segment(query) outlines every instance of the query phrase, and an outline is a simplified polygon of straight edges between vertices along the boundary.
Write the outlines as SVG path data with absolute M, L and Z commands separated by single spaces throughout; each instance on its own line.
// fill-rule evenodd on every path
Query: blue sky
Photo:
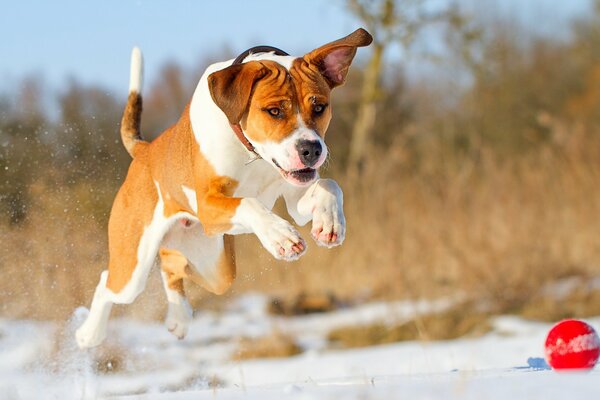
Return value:
M 190 1 L 129 1 L 125 0 L 89 1 L 21 1 L 1 1 L 0 20 L 0 78 L 6 84 L 25 74 L 40 73 L 50 82 L 56 82 L 70 74 L 85 82 L 96 82 L 113 87 L 127 87 L 129 55 L 132 46 L 137 45 L 143 49 L 149 79 L 165 60 L 174 59 L 190 66 L 205 54 L 219 54 L 226 45 L 236 53 L 257 44 L 270 44 L 294 52 L 307 51 L 325 41 L 342 36 L 359 26 L 342 12 L 341 2 L 331 1 L 306 0 L 295 2 L 271 1 Z
M 190 67 L 204 57 L 222 53 L 224 46 L 237 53 L 256 44 L 268 44 L 280 47 L 294 54 L 301 54 L 330 40 L 334 40 L 356 29 L 361 24 L 344 11 L 343 0 L 307 0 L 297 1 L 257 0 L 199 1 L 185 0 L 157 1 L 142 0 L 66 1 L 0 0 L 0 92 L 8 89 L 23 76 L 38 74 L 53 86 L 58 86 L 70 75 L 85 83 L 97 83 L 110 89 L 126 91 L 130 48 L 138 44 L 144 52 L 148 79 L 152 80 L 164 62 L 171 58 Z M 549 32 L 565 17 L 583 12 L 589 3 L 585 0 L 465 0 L 464 3 L 481 10 L 494 2 L 494 8 L 518 17 Z

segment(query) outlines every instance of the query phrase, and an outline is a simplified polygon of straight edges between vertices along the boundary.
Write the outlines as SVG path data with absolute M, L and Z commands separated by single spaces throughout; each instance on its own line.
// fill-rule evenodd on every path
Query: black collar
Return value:
M 249 49 L 243 52 L 234 60 L 232 65 L 239 64 L 243 62 L 245 58 L 251 54 L 264 53 L 274 52 L 275 55 L 284 56 L 290 55 L 284 51 L 274 47 L 261 45 L 262 46 L 256 46 Z

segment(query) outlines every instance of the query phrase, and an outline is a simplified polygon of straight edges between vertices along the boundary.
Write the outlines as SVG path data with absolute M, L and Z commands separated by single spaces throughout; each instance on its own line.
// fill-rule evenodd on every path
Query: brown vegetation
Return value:
M 288 296 L 285 298 L 273 297 L 268 306 L 268 313 L 275 315 L 284 315 L 288 316 L 297 315 L 302 315 L 328 312 L 336 310 L 339 306 L 344 305 L 331 293 L 325 293 L 321 292 L 313 293 L 300 292 L 296 297 Z
M 278 332 L 274 332 L 270 335 L 257 338 L 243 338 L 239 340 L 238 348 L 232 357 L 236 360 L 241 360 L 259 358 L 277 358 L 288 357 L 299 354 L 303 351 L 292 337 Z
M 491 327 L 488 321 L 489 315 L 470 304 L 465 303 L 442 312 L 422 315 L 403 323 L 391 324 L 379 323 L 370 325 L 348 326 L 334 329 L 328 335 L 328 339 L 333 345 L 347 348 L 358 347 L 364 347 L 402 341 L 417 340 L 424 341 L 453 339 L 466 336 L 471 337 L 479 336 L 489 331 Z
M 571 276 L 592 277 L 600 274 L 600 172 L 600 98 L 599 94 L 600 36 L 596 28 L 600 15 L 574 23 L 572 39 L 556 42 L 549 38 L 528 39 L 489 26 L 472 50 L 480 58 L 467 60 L 461 69 L 435 79 L 408 81 L 399 67 L 389 65 L 377 104 L 377 118 L 361 173 L 350 176 L 345 173 L 349 150 L 348 133 L 352 131 L 362 74 L 360 64 L 353 70 L 346 86 L 333 93 L 335 115 L 327 139 L 333 154 L 327 174 L 337 179 L 344 190 L 348 230 L 345 245 L 329 251 L 312 244 L 303 259 L 291 264 L 274 261 L 253 236 L 240 237 L 237 248 L 239 275 L 228 296 L 251 290 L 289 299 L 305 291 L 359 301 L 368 298 L 427 298 L 459 293 L 498 312 L 520 312 L 538 318 L 584 314 L 573 308 L 556 314 L 557 305 L 550 305 L 545 315 L 525 311 L 547 283 Z M 78 305 L 88 305 L 100 272 L 106 268 L 106 224 L 111 202 L 130 161 L 117 135 L 122 103 L 99 89 L 73 84 L 60 96 L 60 120 L 53 123 L 40 104 L 44 86 L 29 79 L 19 93 L 0 97 L 0 268 L 0 314 L 13 317 L 64 318 Z M 192 93 L 196 75 L 170 65 L 155 87 L 148 90 L 142 133 L 156 133 L 173 121 L 173 104 L 183 105 Z M 154 274 L 147 291 L 127 312 L 150 319 L 162 315 L 166 301 Z M 191 287 L 189 291 L 196 308 L 210 304 L 216 298 Z M 600 299 L 594 295 L 578 303 L 597 310 Z M 447 76 L 466 76 L 469 83 L 459 84 Z M 448 55 L 464 62 L 460 48 Z M 158 90 L 171 82 L 172 89 Z M 301 230 L 309 238 L 308 227 Z
M 560 295 L 553 293 L 542 293 L 532 296 L 517 312 L 521 315 L 527 318 L 552 322 L 570 318 L 587 318 L 600 315 L 600 290 L 597 288 L 591 288 L 584 284 L 579 284 L 568 291 L 567 293 Z

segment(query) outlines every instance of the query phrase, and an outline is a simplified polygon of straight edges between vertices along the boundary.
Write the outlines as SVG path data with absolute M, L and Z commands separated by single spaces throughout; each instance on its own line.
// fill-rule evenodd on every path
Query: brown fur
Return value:
M 158 199 L 158 195 L 154 186 L 150 170 L 147 164 L 147 158 L 145 152 L 141 152 L 137 158 L 133 160 L 126 178 L 116 197 L 112 207 L 108 230 L 109 240 L 109 271 L 107 286 L 113 292 L 119 292 L 129 280 L 137 263 L 137 251 L 140 239 L 145 227 L 151 222 L 154 209 Z
M 368 46 L 373 40 L 372 36 L 364 29 L 360 28 L 349 35 L 320 47 L 305 55 L 304 60 L 309 64 L 315 66 L 327 81 L 331 89 L 344 83 L 350 65 L 356 53 L 357 47 L 361 47 Z M 326 62 L 326 58 L 335 53 L 337 60 L 333 65 Z
M 226 232 L 253 231 L 275 257 L 291 260 L 300 256 L 305 249 L 304 242 L 291 227 L 264 209 L 255 210 L 251 199 L 235 226 L 233 220 L 243 199 L 233 196 L 240 183 L 231 177 L 218 175 L 196 140 L 196 135 L 227 135 L 227 126 L 217 126 L 217 132 L 193 132 L 189 103 L 179 121 L 150 143 L 143 141 L 140 130 L 142 99 L 138 92 L 130 92 L 122 120 L 121 137 L 127 150 L 133 158 L 127 176 L 114 201 L 109 222 L 109 260 L 108 273 L 102 273 L 88 317 L 76 333 L 77 341 L 81 348 L 98 345 L 106 335 L 106 325 L 112 304 L 123 304 L 133 302 L 143 288 L 158 250 L 169 304 L 166 323 L 170 331 L 180 338 L 184 337 L 191 317 L 185 295 L 183 279 L 189 279 L 215 294 L 222 294 L 231 286 L 236 274 L 233 237 Z M 358 30 L 347 37 L 320 48 L 293 62 L 289 71 L 275 61 L 263 60 L 233 65 L 208 75 L 208 89 L 214 102 L 236 128 L 233 133 L 239 132 L 240 124 L 253 140 L 278 143 L 296 132 L 290 139 L 282 144 L 287 163 L 309 165 L 300 158 L 307 155 L 303 149 L 300 155 L 301 140 L 306 137 L 305 124 L 323 137 L 331 118 L 331 111 L 328 106 L 331 89 L 342 83 L 357 47 L 368 44 L 372 38 L 364 30 Z M 274 159 L 272 163 L 282 171 L 282 177 L 315 175 L 314 171 L 284 171 Z M 217 246 L 210 250 L 210 258 L 197 258 L 208 255 L 193 251 L 193 240 L 199 240 L 198 246 Z M 233 157 L 234 166 L 242 167 L 243 157 L 235 150 L 232 154 L 210 154 L 210 156 Z M 141 65 L 136 65 L 131 86 L 136 87 L 140 82 Z M 287 232 L 263 232 L 263 226 L 271 223 Z M 141 54 L 134 49 L 133 62 L 141 61 Z M 292 241 L 289 250 L 280 244 L 280 240 Z M 258 190 L 254 197 L 260 198 L 260 189 L 250 184 L 249 189 Z M 203 229 L 205 235 L 217 237 L 206 239 L 198 229 Z M 313 155 L 323 156 L 315 148 Z M 218 136 L 210 136 L 209 140 L 218 140 Z M 246 172 L 257 174 L 258 168 Z M 320 224 L 320 216 L 312 224 Z M 329 242 L 336 236 L 331 232 Z M 221 239 L 224 248 L 219 252 Z M 251 142 L 246 145 L 252 151 Z M 344 218 L 338 215 L 341 224 Z
M 208 83 L 211 95 L 214 101 L 224 112 L 232 124 L 238 124 L 248 107 L 248 103 L 251 96 L 253 87 L 255 82 L 263 77 L 267 73 L 267 69 L 260 63 L 251 63 L 249 64 L 239 64 L 233 65 L 216 74 L 211 74 L 208 78 Z
M 131 92 L 128 97 L 126 106 L 121 123 L 121 137 L 124 145 L 129 154 L 133 157 L 135 157 L 135 146 L 142 141 L 140 130 L 141 120 L 141 115 L 143 107 L 143 103 L 141 95 L 136 92 Z
M 305 125 L 324 136 L 332 116 L 331 108 L 327 107 L 321 115 L 315 115 L 312 110 L 315 104 L 328 105 L 331 89 L 344 83 L 350 65 L 358 48 L 372 43 L 372 36 L 360 28 L 352 34 L 323 46 L 294 61 L 289 73 L 283 66 L 273 61 L 265 60 L 233 65 L 210 75 L 208 81 L 212 98 L 227 116 L 231 125 L 240 123 L 249 139 L 256 142 L 270 141 L 280 142 L 299 126 L 295 115 L 299 110 Z M 272 108 L 278 108 L 281 114 L 275 117 L 267 111 Z
M 328 105 L 330 101 L 330 96 L 331 90 L 326 81 L 318 70 L 312 65 L 308 63 L 303 59 L 299 58 L 294 62 L 290 71 L 290 75 L 294 78 L 295 88 L 302 118 L 307 127 L 314 130 L 322 137 L 324 137 L 330 122 L 332 115 L 331 107 L 326 107 L 325 111 L 318 117 L 313 116 L 313 108 L 314 104 L 321 104 Z
M 120 292 L 130 279 L 137 264 L 137 250 L 141 236 L 146 226 L 150 224 L 159 196 L 154 182 L 158 182 L 164 203 L 164 215 L 168 217 L 178 212 L 184 211 L 194 215 L 192 208 L 181 188 L 182 185 L 195 189 L 197 193 L 199 212 L 197 216 L 204 227 L 206 233 L 210 235 L 227 231 L 231 226 L 229 222 L 241 200 L 230 198 L 238 183 L 230 178 L 217 176 L 214 170 L 200 152 L 192 132 L 188 105 L 179 121 L 151 143 L 141 142 L 136 143 L 135 157 L 131 164 L 127 177 L 115 199 L 109 223 L 109 247 L 110 257 L 107 287 L 116 293 Z M 223 277 L 218 277 L 216 284 L 208 283 L 202 286 L 220 291 L 235 274 L 235 263 L 233 259 L 233 242 L 227 238 L 218 270 L 223 272 Z
M 158 199 L 158 194 L 154 181 L 158 183 L 165 206 L 163 212 L 167 217 L 183 211 L 193 215 L 193 206 L 182 191 L 182 184 L 196 191 L 198 217 L 207 235 L 223 234 L 231 228 L 231 220 L 242 199 L 231 197 L 239 183 L 230 177 L 217 175 L 211 165 L 200 152 L 192 131 L 188 105 L 179 121 L 151 143 L 142 142 L 140 131 L 142 104 L 141 96 L 134 92 L 129 95 L 122 122 L 121 133 L 126 149 L 134 158 L 125 181 L 114 202 L 109 225 L 110 260 L 107 287 L 118 293 L 130 279 L 137 262 L 137 251 L 142 232 L 151 221 Z M 330 106 L 320 116 L 314 113 L 314 104 L 328 105 L 331 88 L 343 83 L 357 48 L 371 43 L 372 37 L 365 31 L 360 29 L 346 37 L 323 46 L 295 61 L 289 73 L 284 67 L 272 61 L 256 61 L 231 66 L 208 76 L 209 89 L 213 99 L 233 124 L 241 123 L 249 138 L 258 141 L 281 141 L 298 127 L 297 115 L 298 110 L 305 124 L 324 136 L 331 118 Z M 224 250 L 220 258 L 216 281 L 209 282 L 195 273 L 183 255 L 171 249 L 162 249 L 160 254 L 170 287 L 183 293 L 182 278 L 189 278 L 215 293 L 222 293 L 231 283 L 235 276 L 233 237 L 225 236 Z M 273 107 L 279 108 L 282 114 L 275 118 L 266 111 Z
M 279 142 L 284 139 L 299 126 L 296 118 L 297 104 L 295 89 L 287 70 L 279 64 L 272 61 L 255 62 L 262 64 L 269 72 L 265 77 L 256 83 L 250 103 L 248 112 L 242 120 L 241 124 L 250 139 L 260 142 L 268 140 Z M 276 118 L 270 115 L 267 110 L 271 108 L 278 108 L 281 114 Z
M 331 112 L 328 106 L 320 117 L 313 114 L 314 104 L 328 105 L 331 90 L 326 81 L 315 66 L 311 66 L 301 58 L 294 62 L 292 69 L 288 72 L 285 67 L 273 61 L 254 61 L 232 66 L 212 74 L 209 78 L 213 91 L 224 90 L 220 95 L 213 92 L 213 98 L 226 114 L 231 123 L 240 123 L 249 139 L 256 142 L 272 141 L 279 142 L 285 138 L 298 127 L 297 113 L 300 112 L 306 125 L 314 129 L 323 137 L 331 119 Z M 272 108 L 279 108 L 280 116 L 274 117 L 267 112 Z M 245 86 L 233 79 L 232 74 L 246 80 Z M 238 119 L 239 110 L 246 110 Z M 235 99 L 226 99 L 231 96 Z
M 161 264 L 161 268 L 167 275 L 167 284 L 170 289 L 177 291 L 180 295 L 185 296 L 183 284 L 183 280 L 186 276 L 185 270 L 189 262 L 183 254 L 175 250 L 161 248 L 159 253 Z
M 198 217 L 203 224 L 204 230 L 207 235 L 213 235 L 226 232 L 232 227 L 230 220 L 234 215 L 242 199 L 231 197 L 238 184 L 236 180 L 226 177 L 220 177 L 214 176 L 208 178 L 208 186 L 205 182 L 206 191 L 198 198 Z M 203 181 L 197 184 L 202 185 Z

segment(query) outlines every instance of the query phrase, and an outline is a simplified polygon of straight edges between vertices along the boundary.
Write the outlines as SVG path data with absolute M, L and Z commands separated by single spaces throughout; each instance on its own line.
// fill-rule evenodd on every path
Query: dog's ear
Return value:
M 310 64 L 316 66 L 328 83 L 331 89 L 344 83 L 349 68 L 355 55 L 357 47 L 362 47 L 367 46 L 372 43 L 373 38 L 365 29 L 359 28 L 348 36 L 327 44 L 316 49 L 305 55 L 304 60 Z
M 260 62 L 249 62 L 242 64 L 236 64 L 219 71 L 214 72 L 208 76 L 208 84 L 210 93 L 214 102 L 225 114 L 231 124 L 238 124 L 247 110 L 254 85 L 257 81 L 266 75 L 268 70 Z

